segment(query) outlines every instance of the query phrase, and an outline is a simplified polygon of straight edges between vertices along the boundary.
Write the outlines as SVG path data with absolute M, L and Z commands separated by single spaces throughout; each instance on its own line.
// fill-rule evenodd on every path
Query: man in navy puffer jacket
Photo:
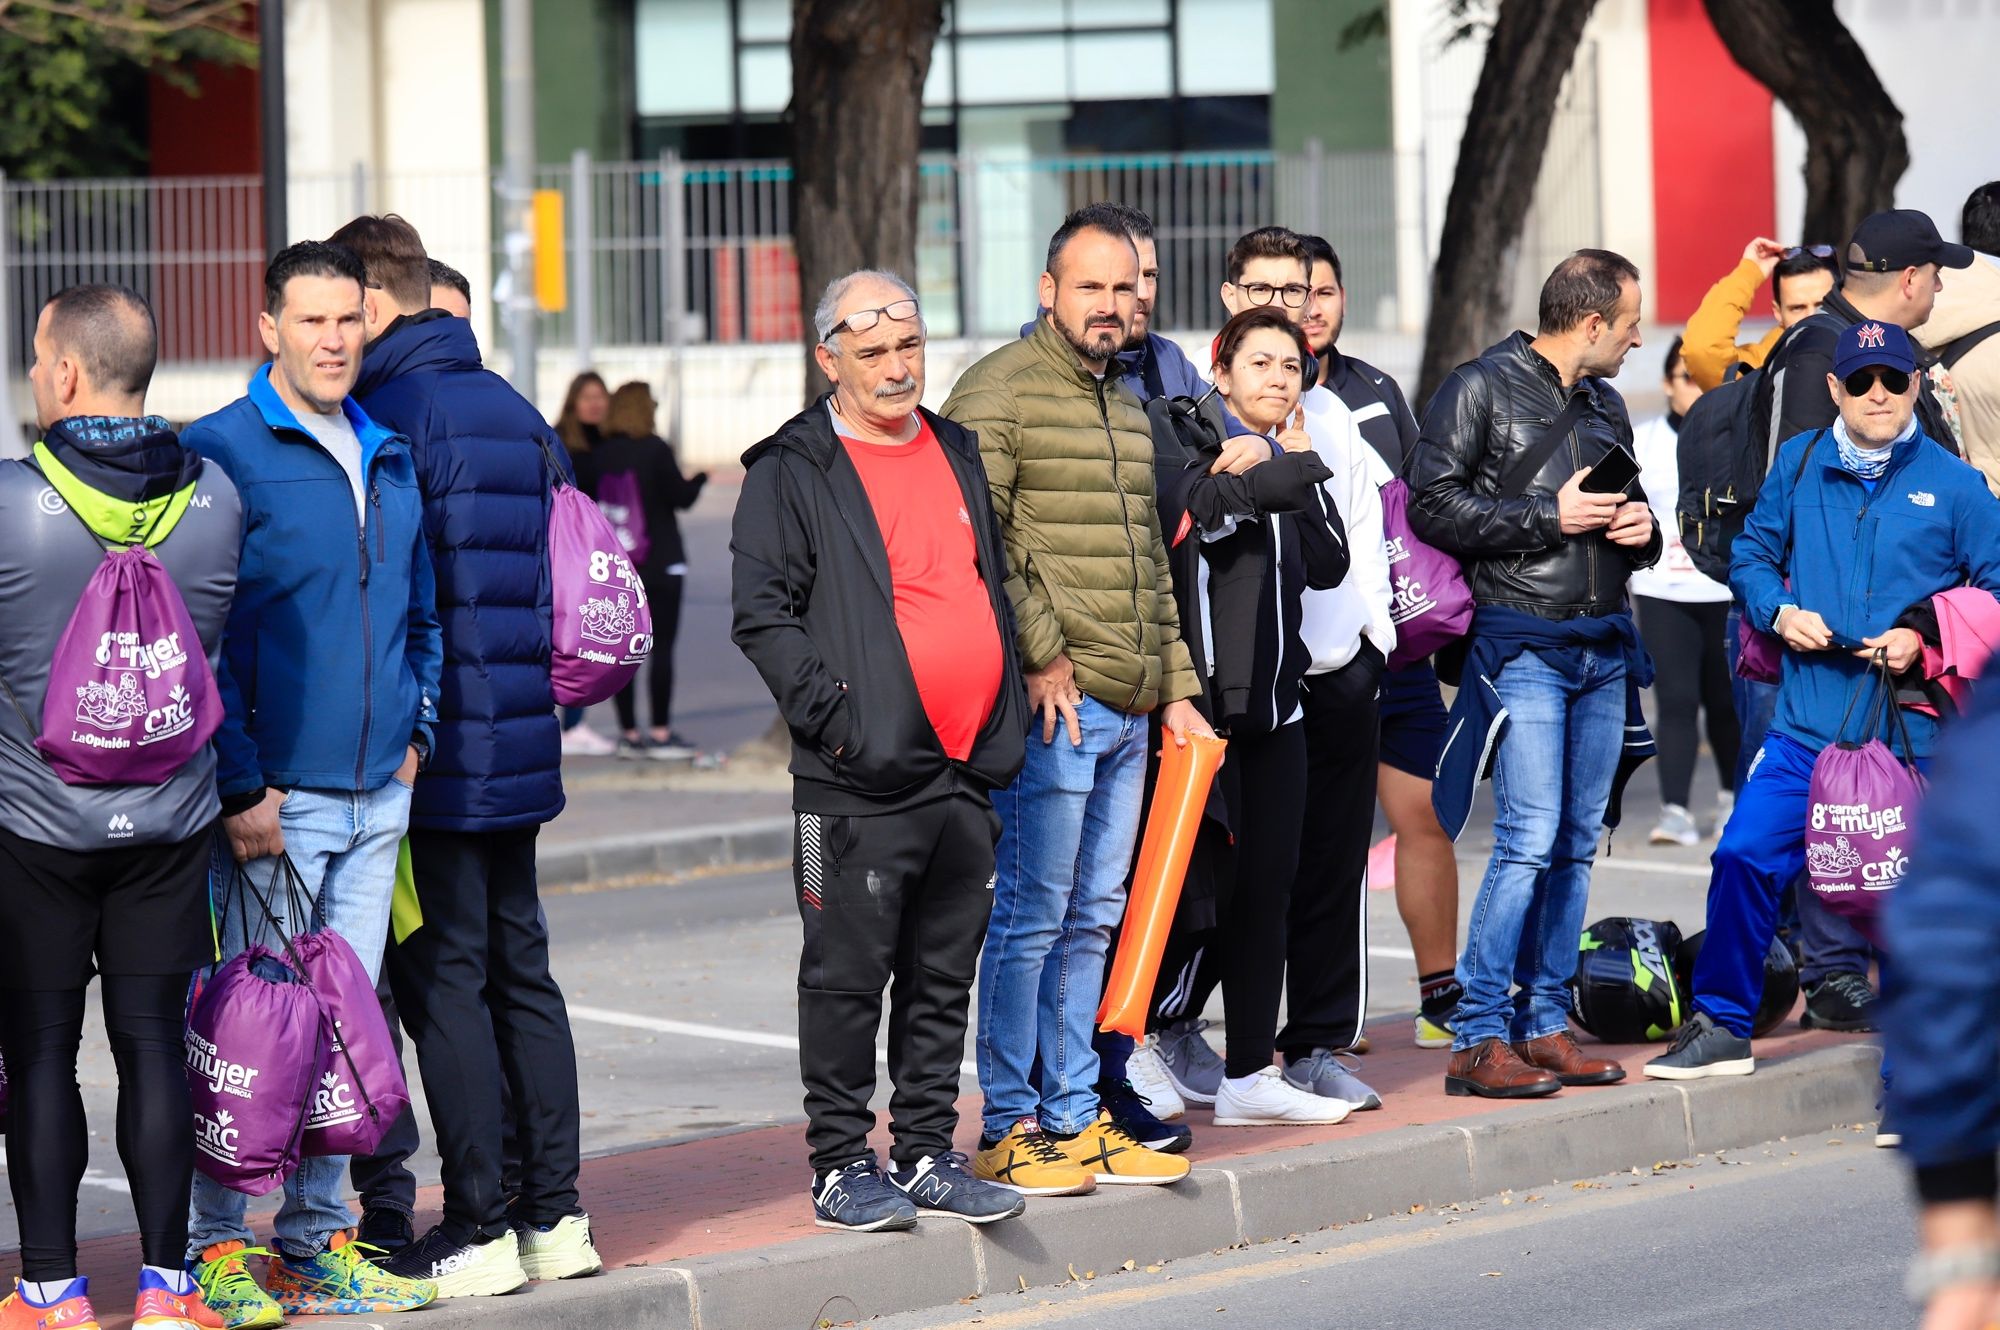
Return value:
M 444 648 L 435 746 L 415 791 L 409 840 L 422 925 L 392 950 L 389 968 L 396 1006 L 417 1052 L 431 1109 L 445 1192 L 442 1223 L 383 1264 L 399 1275 L 434 1280 L 445 1297 L 509 1292 L 528 1278 L 565 1278 L 601 1269 L 578 1198 L 579 1112 L 574 1047 L 562 994 L 549 972 L 547 931 L 536 894 L 535 845 L 539 827 L 562 811 L 559 735 L 551 686 L 552 593 L 547 536 L 553 471 L 564 451 L 535 407 L 484 366 L 469 323 L 429 307 L 429 261 L 415 228 L 394 215 L 356 218 L 331 238 L 357 252 L 367 271 L 367 348 L 355 396 L 371 417 L 410 439 L 422 495 Z M 501 1179 L 503 1082 L 512 1086 L 523 1167 L 518 1197 L 509 1210 Z

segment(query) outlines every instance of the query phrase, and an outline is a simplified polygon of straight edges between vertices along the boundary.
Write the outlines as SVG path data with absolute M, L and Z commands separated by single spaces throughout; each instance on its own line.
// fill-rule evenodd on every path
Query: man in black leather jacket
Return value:
M 1627 608 L 1626 580 L 1662 552 L 1661 530 L 1643 499 L 1582 488 L 1590 470 L 1634 441 L 1623 401 L 1605 382 L 1639 343 L 1640 275 L 1627 259 L 1601 250 L 1583 250 L 1560 263 L 1543 286 L 1536 337 L 1518 332 L 1452 373 L 1431 400 L 1405 471 L 1414 499 L 1409 514 L 1417 536 L 1461 558 L 1478 605 L 1461 690 L 1434 794 L 1441 818 L 1455 834 L 1489 753 L 1497 803 L 1494 853 L 1476 900 L 1457 976 L 1465 991 L 1454 1017 L 1448 1093 L 1519 1098 L 1623 1078 L 1618 1064 L 1584 1058 L 1567 1033 L 1568 990 L 1597 841 L 1623 747 L 1630 681 L 1647 682 L 1650 671 Z

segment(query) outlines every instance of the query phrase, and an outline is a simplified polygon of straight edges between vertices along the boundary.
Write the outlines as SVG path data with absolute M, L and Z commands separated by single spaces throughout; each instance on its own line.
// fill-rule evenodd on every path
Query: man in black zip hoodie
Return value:
M 1004 586 L 1007 564 L 974 436 L 922 407 L 925 330 L 914 292 L 894 274 L 862 270 L 831 282 L 815 312 L 818 362 L 835 388 L 750 451 L 732 528 L 734 640 L 764 677 L 792 734 L 796 839 L 793 871 L 804 932 L 798 987 L 801 1055 L 817 1224 L 860 1231 L 914 1228 L 920 1209 L 982 1223 L 1018 1215 L 1026 1205 L 1015 1192 L 978 1179 L 951 1145 L 971 987 L 991 905 L 998 823 L 990 798 L 1023 764 L 1026 706 Z M 876 1079 L 874 1043 L 885 985 L 890 991 L 893 1164 L 886 1177 L 867 1144 Z

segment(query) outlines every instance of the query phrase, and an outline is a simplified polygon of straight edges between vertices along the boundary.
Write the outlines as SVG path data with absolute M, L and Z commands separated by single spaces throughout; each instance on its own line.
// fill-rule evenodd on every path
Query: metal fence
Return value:
M 927 156 L 920 162 L 916 283 L 934 339 L 932 384 L 946 391 L 952 370 L 1031 319 L 1046 240 L 1066 212 L 1090 200 L 1122 200 L 1155 219 L 1161 272 L 1154 326 L 1195 336 L 1222 321 L 1218 295 L 1230 243 L 1245 230 L 1276 221 L 1326 236 L 1342 255 L 1350 332 L 1413 332 L 1422 316 L 1431 246 L 1422 200 L 1425 161 L 1384 151 L 1325 152 L 1037 157 L 975 154 Z M 541 315 L 535 398 L 552 408 L 576 367 L 653 380 L 699 460 L 729 456 L 801 391 L 803 318 L 793 237 L 792 172 L 783 161 L 597 162 L 584 156 L 537 171 L 537 186 L 563 194 L 567 307 Z M 7 183 L 0 190 L 0 361 L 0 410 L 29 360 L 35 314 L 48 295 L 79 281 L 113 281 L 136 288 L 152 301 L 160 327 L 161 367 L 152 396 L 157 410 L 183 420 L 227 403 L 264 350 L 256 331 L 264 256 L 261 185 L 254 176 Z M 495 276 L 507 271 L 492 173 L 385 175 L 355 170 L 289 181 L 288 222 L 293 236 L 326 235 L 356 213 L 396 211 L 419 227 L 429 252 L 466 272 L 474 289 L 474 322 L 497 368 L 507 368 L 491 330 Z M 1580 139 L 1556 189 L 1545 179 L 1528 248 L 1596 243 L 1597 175 Z
M 1343 253 L 1356 319 L 1363 324 L 1396 314 L 1394 160 L 1388 152 L 1313 153 L 1051 158 L 935 157 L 920 163 L 919 238 L 915 278 L 937 336 L 1006 336 L 1031 314 L 1044 241 L 1067 211 L 1089 200 L 1114 199 L 1142 208 L 1157 221 L 1161 264 L 1158 325 L 1191 329 L 1214 324 L 1227 247 L 1244 230 L 1278 219 L 1328 236 Z M 539 170 L 537 185 L 565 195 L 570 305 L 543 319 L 542 344 L 551 348 L 687 344 L 778 344 L 798 341 L 802 324 L 792 231 L 791 170 L 784 162 L 596 162 L 582 157 Z M 261 354 L 255 331 L 264 249 L 260 180 L 244 177 L 6 183 L 0 220 L 9 268 L 8 299 L 14 363 L 23 364 L 34 311 L 54 291 L 83 280 L 121 282 L 147 294 L 160 316 L 162 363 L 229 361 Z M 354 173 L 292 180 L 288 203 L 295 235 L 322 234 L 361 210 L 393 209 L 415 221 L 433 252 L 481 279 L 506 267 L 492 223 L 493 180 L 483 175 L 388 177 Z

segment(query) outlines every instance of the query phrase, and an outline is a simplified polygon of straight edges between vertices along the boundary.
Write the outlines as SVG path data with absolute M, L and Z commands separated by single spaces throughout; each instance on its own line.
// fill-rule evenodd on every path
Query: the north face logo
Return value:
M 1870 323 L 1859 326 L 1857 330 L 1857 342 L 1859 347 L 1865 349 L 1881 349 L 1885 347 L 1886 335 L 1884 328 L 1878 323 Z

